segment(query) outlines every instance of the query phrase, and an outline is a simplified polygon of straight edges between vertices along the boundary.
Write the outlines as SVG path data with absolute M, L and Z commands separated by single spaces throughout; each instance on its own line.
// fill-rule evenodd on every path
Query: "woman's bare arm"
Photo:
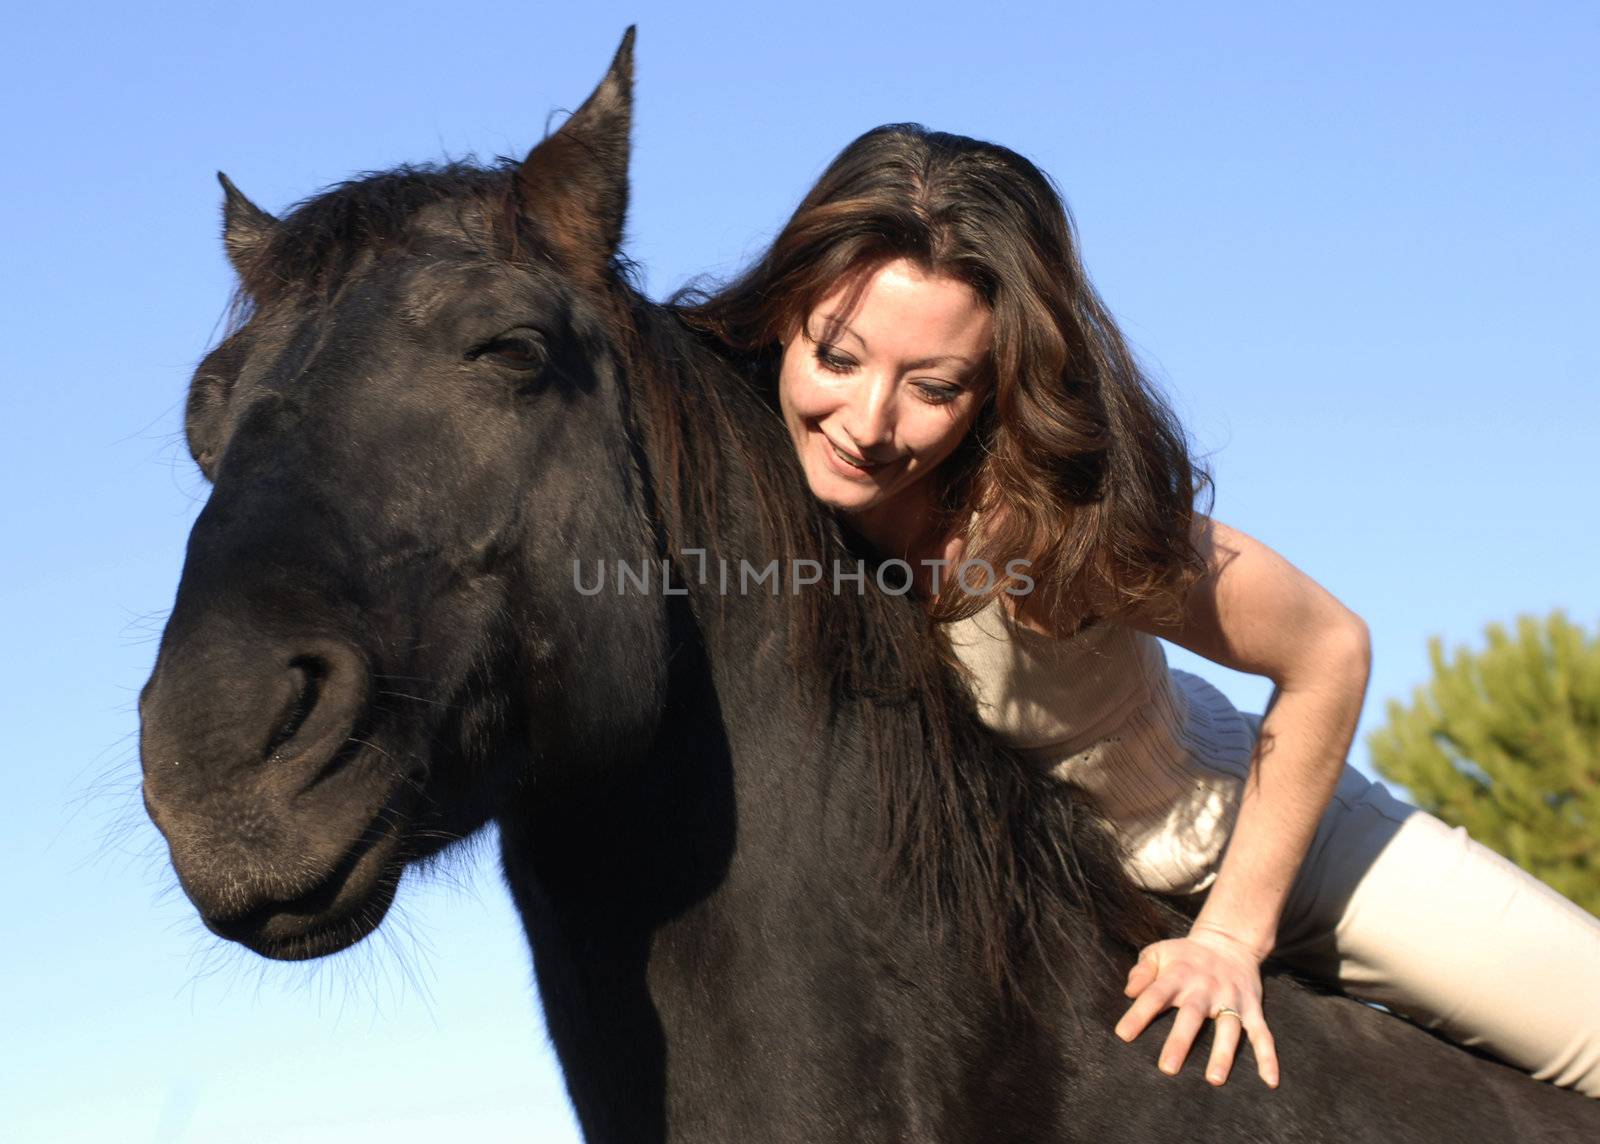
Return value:
M 1260 1007 L 1259 963 L 1272 949 L 1284 901 L 1340 775 L 1356 729 L 1370 673 L 1370 644 L 1365 623 L 1315 582 L 1266 545 L 1219 522 L 1197 516 L 1196 538 L 1210 571 L 1192 587 L 1178 623 L 1158 623 L 1136 616 L 1124 621 L 1227 667 L 1271 678 L 1277 688 L 1266 713 L 1233 833 L 1215 882 L 1187 938 L 1150 947 L 1130 976 L 1128 995 L 1138 998 L 1116 1028 L 1125 1039 L 1133 1040 L 1157 1014 L 1175 1005 L 1180 1011 L 1162 1054 L 1162 1068 L 1177 1071 L 1201 1026 L 1221 1005 L 1239 1010 L 1265 1080 L 1277 1083 L 1277 1060 Z M 1238 1024 L 1226 1019 L 1219 1023 L 1207 1077 L 1217 1084 L 1225 1079 L 1238 1041 Z

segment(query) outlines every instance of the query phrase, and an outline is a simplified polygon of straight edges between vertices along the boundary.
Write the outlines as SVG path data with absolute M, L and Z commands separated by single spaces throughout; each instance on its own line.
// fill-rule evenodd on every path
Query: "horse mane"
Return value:
M 1086 795 L 1032 769 L 991 735 L 948 661 L 948 644 L 925 610 L 911 596 L 826 590 L 826 579 L 808 590 L 777 593 L 791 671 L 805 694 L 859 707 L 877 787 L 876 812 L 882 875 L 909 890 L 931 929 L 955 941 L 983 972 L 1002 1000 L 1029 1002 L 1019 974 L 1031 947 L 1048 970 L 1060 951 L 1105 953 L 1104 938 L 1134 948 L 1169 935 L 1170 917 L 1126 879 L 1112 835 Z M 632 412 L 633 432 L 649 438 L 651 496 L 671 554 L 702 547 L 714 558 L 717 540 L 738 527 L 718 497 L 743 473 L 755 499 L 764 559 L 819 561 L 824 569 L 862 559 L 871 577 L 876 559 L 857 548 L 808 488 L 786 427 L 752 374 L 762 366 L 730 361 L 710 337 L 684 324 L 673 307 L 650 302 L 630 287 L 625 266 L 616 278 L 628 312 L 623 364 L 640 407 Z
M 1061 954 L 1104 953 L 1107 940 L 1132 949 L 1169 934 L 1168 916 L 1126 879 L 1112 838 L 1086 796 L 1030 768 L 989 734 L 950 665 L 943 637 L 915 599 L 876 591 L 827 593 L 819 583 L 812 590 L 777 593 L 790 668 L 802 694 L 858 706 L 865 730 L 864 752 L 875 772 L 880 876 L 907 892 L 927 925 L 980 968 L 1001 999 L 1029 1003 L 1021 978 L 1030 951 L 1047 970 Z M 641 465 L 653 526 L 667 554 L 701 546 L 716 560 L 718 540 L 742 527 L 747 504 L 724 505 L 718 496 L 748 485 L 765 557 L 788 569 L 796 559 L 875 565 L 810 493 L 784 425 L 748 372 L 680 320 L 673 308 L 644 297 L 634 265 L 619 254 L 612 263 L 607 308 L 624 377 L 624 414 Z M 513 180 L 520 160 L 498 155 L 490 167 L 467 159 L 363 173 L 304 198 L 283 214 L 270 241 L 243 266 L 230 310 L 230 334 L 258 308 L 292 291 L 327 305 L 364 258 L 404 243 L 420 210 L 437 203 L 456 203 L 464 236 L 513 258 L 531 236 L 518 234 Z

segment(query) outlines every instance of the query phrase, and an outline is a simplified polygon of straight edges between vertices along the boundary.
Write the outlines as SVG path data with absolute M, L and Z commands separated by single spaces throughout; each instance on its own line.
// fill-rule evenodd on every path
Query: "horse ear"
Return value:
M 568 269 L 595 280 L 602 276 L 620 246 L 628 197 L 628 167 L 631 120 L 634 26 L 628 26 L 605 77 L 581 107 L 557 131 L 534 147 L 521 164 L 516 181 L 519 212 L 531 221 Z
M 237 272 L 244 277 L 256 257 L 275 233 L 279 224 L 272 215 L 258 207 L 241 192 L 222 171 L 217 171 L 217 177 L 224 191 L 223 217 L 224 221 L 223 236 L 227 256 Z

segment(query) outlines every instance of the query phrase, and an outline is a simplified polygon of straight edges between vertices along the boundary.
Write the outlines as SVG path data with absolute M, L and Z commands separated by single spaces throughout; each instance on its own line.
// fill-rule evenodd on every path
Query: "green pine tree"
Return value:
M 1591 912 L 1600 914 L 1600 633 L 1591 636 L 1558 610 L 1542 622 L 1531 615 L 1517 617 L 1515 638 L 1498 622 L 1487 626 L 1488 647 L 1480 652 L 1459 647 L 1447 665 L 1439 637 L 1428 640 L 1433 679 L 1416 690 L 1410 708 L 1393 699 L 1386 704 L 1387 723 L 1367 736 L 1373 764 L 1382 776 L 1406 787 L 1414 803 L 1492 847 Z

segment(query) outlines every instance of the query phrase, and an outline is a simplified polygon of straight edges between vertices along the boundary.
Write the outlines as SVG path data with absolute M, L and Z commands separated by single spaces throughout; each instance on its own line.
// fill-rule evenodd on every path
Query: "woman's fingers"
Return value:
M 1181 1069 L 1195 1038 L 1207 1017 L 1204 1007 L 1191 1001 L 1181 1005 L 1160 1055 L 1159 1068 L 1169 1075 L 1176 1075 Z
M 1178 1010 L 1159 1057 L 1158 1066 L 1170 1076 L 1180 1072 L 1198 1033 L 1208 1019 L 1215 1022 L 1205 1075 L 1213 1086 L 1227 1082 L 1242 1039 L 1249 1037 L 1262 1081 L 1274 1088 L 1280 1081 L 1275 1045 L 1262 1011 L 1259 975 L 1254 966 L 1242 967 L 1226 954 L 1220 957 L 1203 942 L 1176 938 L 1146 947 L 1128 974 L 1125 994 L 1135 999 L 1114 1028 L 1116 1035 L 1128 1043 L 1137 1039 L 1156 1017 L 1175 1006 Z
M 1242 1021 L 1231 1010 L 1214 1017 L 1213 1043 L 1206 1071 L 1206 1079 L 1210 1084 L 1219 1085 L 1225 1083 L 1231 1070 L 1243 1029 Z
M 1125 990 L 1125 995 L 1131 998 L 1136 997 L 1153 981 L 1157 978 L 1158 972 L 1153 958 L 1142 956 L 1129 972 L 1128 980 Z
M 1151 1021 L 1168 1007 L 1176 990 L 1176 984 L 1158 980 L 1143 989 L 1134 1003 L 1128 1009 L 1115 1027 L 1115 1034 L 1125 1041 L 1133 1041 L 1141 1034 Z
M 1274 1039 L 1259 1008 L 1255 1008 L 1246 1019 L 1244 1028 L 1250 1039 L 1261 1079 L 1270 1087 L 1277 1087 L 1280 1077 Z M 1229 1024 L 1239 1024 L 1230 1020 Z

